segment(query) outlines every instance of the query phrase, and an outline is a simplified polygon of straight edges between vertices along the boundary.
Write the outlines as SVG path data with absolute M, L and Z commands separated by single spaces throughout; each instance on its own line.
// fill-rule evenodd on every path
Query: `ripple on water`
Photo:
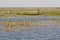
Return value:
M 42 27 L 38 28 L 32 26 L 30 27 L 31 29 L 30 30 L 13 30 L 11 31 L 11 30 L 0 30 L 0 40 L 60 40 L 60 24 L 56 24 L 56 25 L 54 25 L 55 27 L 53 27 L 54 26 L 49 24 L 48 25 L 42 25 Z M 35 17 L 38 18 L 38 19 L 36 19 L 34 17 L 32 17 L 32 20 L 34 18 L 34 20 L 38 20 L 39 19 L 39 20 L 41 19 L 41 20 L 44 20 L 44 19 L 41 19 L 42 17 L 40 18 L 40 17 Z M 26 17 L 24 17 L 24 19 L 21 20 L 24 20 L 26 18 L 27 20 L 31 20 L 29 18 L 31 18 L 30 16 L 29 18 Z M 52 17 L 47 17 L 47 19 L 50 18 L 53 20 L 53 18 L 54 18 L 55 21 L 55 18 L 53 17 L 53 18 Z M 8 19 L 2 19 L 0 18 L 1 20 L 0 21 L 8 20 Z M 0 25 L 0 28 L 2 27 L 2 25 Z M 59 19 L 59 17 L 56 18 Z M 20 19 L 20 18 L 17 18 L 17 19 Z M 14 20 L 16 20 L 16 18 Z M 46 17 L 43 17 L 46 18 Z M 13 18 L 12 19 L 13 19 Z M 50 20 L 50 19 L 49 19 Z
M 44 28 L 44 26 L 40 28 L 32 27 L 31 26 L 31 30 L 27 31 L 29 30 L 15 30 L 11 31 L 5 30 L 7 31 L 3 30 L 0 30 L 0 39 L 3 40 L 60 40 L 60 30 L 59 32 L 60 28 L 59 29 L 60 26 L 56 25 L 58 27 L 49 27 L 51 26 L 47 27 L 47 24 Z

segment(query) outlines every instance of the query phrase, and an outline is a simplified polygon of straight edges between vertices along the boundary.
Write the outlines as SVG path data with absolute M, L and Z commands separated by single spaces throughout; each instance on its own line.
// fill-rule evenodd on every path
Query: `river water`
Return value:
M 7 20 L 18 21 L 16 20 L 25 21 L 31 20 L 38 21 L 49 21 L 60 20 L 60 16 L 23 16 L 19 17 L 8 17 L 0 18 L 0 22 L 3 22 Z
M 8 30 L 0 30 L 0 40 L 60 40 L 60 23 L 54 24 L 56 25 L 51 25 L 51 23 L 50 23 L 46 25 L 43 24 L 40 28 L 33 27 L 35 26 L 30 26 L 30 30 L 12 30 L 14 31 Z M 9 20 L 18 21 L 16 20 L 24 21 L 28 20 L 41 21 L 49 21 L 60 20 L 60 17 L 54 16 L 46 17 L 48 16 L 26 16 L 22 17 L 10 17 L 0 18 L 0 22 L 4 22 L 4 21 Z M 2 27 L 1 23 L 0 26 L 1 27 Z

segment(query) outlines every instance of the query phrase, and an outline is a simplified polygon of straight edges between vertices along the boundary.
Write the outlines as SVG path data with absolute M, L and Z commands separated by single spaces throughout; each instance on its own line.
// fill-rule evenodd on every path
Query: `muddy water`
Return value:
M 45 22 L 43 22 L 40 28 L 35 27 L 34 25 L 31 25 L 29 26 L 30 30 L 0 30 L 0 40 L 60 40 L 60 23 L 53 24 L 52 22 L 49 22 L 49 19 L 48 22 L 46 22 L 46 25 Z M 54 18 L 54 20 L 53 19 L 52 17 L 50 21 L 53 20 L 54 21 L 56 19 L 56 20 L 59 20 L 60 19 L 60 17 L 56 17 L 56 18 Z M 0 24 L 0 28 L 2 28 L 3 27 L 3 24 Z M 36 17 L 33 19 L 36 20 Z M 4 18 L 3 19 L 1 18 L 0 19 L 2 19 L 3 20 Z M 26 18 L 29 19 L 29 18 Z M 33 17 L 32 17 L 33 18 Z M 9 19 L 9 18 L 8 18 Z M 18 18 L 19 19 L 19 18 Z M 43 18 L 44 19 L 44 18 Z M 47 18 L 48 19 L 48 18 Z M 7 19 L 6 19 L 7 20 Z M 0 20 L 1 21 L 1 20 Z

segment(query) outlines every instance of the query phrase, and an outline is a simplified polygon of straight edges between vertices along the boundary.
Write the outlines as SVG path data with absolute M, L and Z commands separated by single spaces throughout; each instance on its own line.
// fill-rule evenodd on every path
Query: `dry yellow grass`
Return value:
M 50 23 L 53 25 L 55 25 L 59 23 L 60 23 L 60 21 L 25 21 L 23 22 L 0 22 L 0 24 L 3 24 L 5 26 L 2 28 L 0 28 L 0 30 L 30 30 L 30 27 L 28 26 L 35 25 L 37 29 L 38 27 L 39 29 L 42 25 L 46 25 Z M 14 25 L 17 27 L 13 28 L 13 26 Z

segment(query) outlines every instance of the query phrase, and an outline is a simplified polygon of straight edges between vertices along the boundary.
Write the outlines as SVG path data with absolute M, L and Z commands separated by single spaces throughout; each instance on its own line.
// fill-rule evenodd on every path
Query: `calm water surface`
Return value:
M 23 21 L 30 20 L 41 21 L 51 21 L 56 20 L 60 20 L 60 16 L 23 16 L 21 17 L 10 17 L 0 18 L 0 22 L 2 22 L 8 20 L 17 21 L 18 20 Z

